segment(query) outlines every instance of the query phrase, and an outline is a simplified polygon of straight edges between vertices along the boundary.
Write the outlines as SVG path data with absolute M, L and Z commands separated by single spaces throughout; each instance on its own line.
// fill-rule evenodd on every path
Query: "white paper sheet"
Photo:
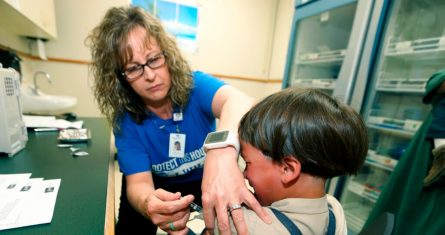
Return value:
M 9 174 L 9 180 L 5 180 L 8 176 L 0 175 L 0 179 L 4 182 L 15 182 L 13 189 L 7 187 L 13 184 L 3 184 L 5 187 L 0 188 L 0 216 L 0 230 L 27 226 L 46 223 L 50 223 L 52 219 L 54 209 L 61 180 L 59 179 L 47 180 L 43 180 L 43 178 L 32 178 L 27 180 L 23 180 L 24 175 L 20 177 Z
M 31 173 L 26 173 L 22 174 L 0 174 L 0 195 L 7 193 L 13 193 L 17 191 L 21 184 L 28 181 L 31 176 Z
M 71 122 L 66 120 L 60 119 L 56 119 L 55 116 L 41 116 L 27 115 L 23 115 L 23 119 L 25 123 L 25 126 L 29 128 L 56 128 L 60 129 L 73 128 L 81 129 L 83 125 L 83 121 L 82 120 Z

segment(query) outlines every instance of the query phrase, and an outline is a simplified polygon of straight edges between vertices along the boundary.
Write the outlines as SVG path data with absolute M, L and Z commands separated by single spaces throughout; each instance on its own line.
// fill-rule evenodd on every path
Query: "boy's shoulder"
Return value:
M 243 207 L 244 217 L 250 234 L 287 234 L 288 231 L 281 221 L 273 213 L 271 207 L 285 214 L 290 220 L 296 224 L 303 234 L 323 234 L 324 227 L 320 225 L 320 221 L 327 221 L 328 215 L 328 205 L 326 196 L 321 198 L 316 199 L 290 198 L 285 199 L 272 203 L 272 205 L 264 208 L 268 214 L 272 216 L 273 220 L 272 224 L 267 224 L 263 222 L 253 210 Z M 232 232 L 236 232 L 233 224 L 231 220 L 231 226 Z
M 267 224 L 260 219 L 256 213 L 252 210 L 245 207 L 244 207 L 242 208 L 244 217 L 247 227 L 249 234 L 284 234 L 288 233 L 286 228 L 278 221 L 279 220 L 274 217 L 272 212 L 270 208 L 268 207 L 263 207 L 269 215 L 271 215 L 273 219 L 271 224 Z M 232 220 L 230 220 L 230 225 L 232 234 L 236 234 L 237 232 L 234 225 Z

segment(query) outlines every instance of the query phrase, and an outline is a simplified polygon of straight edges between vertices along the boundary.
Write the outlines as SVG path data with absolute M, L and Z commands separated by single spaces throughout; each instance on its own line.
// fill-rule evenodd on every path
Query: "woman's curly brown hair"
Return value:
M 193 85 L 192 72 L 188 63 L 181 53 L 174 39 L 166 32 L 158 19 L 143 10 L 142 8 L 130 6 L 131 7 L 114 7 L 108 10 L 104 18 L 100 24 L 92 30 L 91 34 L 86 38 L 87 44 L 91 49 L 92 57 L 93 62 L 91 68 L 94 78 L 94 83 L 93 87 L 95 97 L 101 111 L 107 118 L 115 129 L 119 131 L 119 123 L 126 111 L 132 117 L 135 122 L 141 123 L 150 113 L 140 97 L 133 90 L 121 74 L 127 62 L 132 59 L 132 52 L 131 48 L 128 44 L 128 35 L 135 27 L 140 26 L 147 30 L 146 44 L 149 45 L 150 40 L 156 40 L 161 50 L 165 55 L 167 64 L 171 78 L 172 85 L 168 95 L 173 104 L 182 107 L 186 105 Z

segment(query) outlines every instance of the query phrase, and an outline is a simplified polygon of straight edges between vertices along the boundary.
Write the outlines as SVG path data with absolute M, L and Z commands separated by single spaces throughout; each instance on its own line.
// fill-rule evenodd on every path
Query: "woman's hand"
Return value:
M 187 228 L 186 225 L 189 219 L 190 213 L 189 205 L 194 199 L 193 195 L 189 195 L 182 197 L 179 192 L 173 193 L 166 191 L 162 189 L 157 189 L 145 199 L 146 209 L 146 216 L 149 217 L 152 222 L 160 228 L 165 231 L 172 234 L 182 234 L 187 232 Z
M 207 152 L 204 169 L 204 175 L 202 185 L 202 198 L 204 219 L 207 230 L 212 233 L 215 227 L 215 217 L 217 218 L 218 224 L 218 228 L 221 234 L 231 234 L 229 223 L 229 219 L 228 208 L 235 204 L 244 204 L 256 212 L 259 217 L 266 223 L 271 223 L 271 219 L 247 187 L 243 176 L 238 166 L 237 159 L 237 151 L 232 147 L 217 149 L 212 149 Z M 233 210 L 230 214 L 238 234 L 248 234 L 242 210 Z

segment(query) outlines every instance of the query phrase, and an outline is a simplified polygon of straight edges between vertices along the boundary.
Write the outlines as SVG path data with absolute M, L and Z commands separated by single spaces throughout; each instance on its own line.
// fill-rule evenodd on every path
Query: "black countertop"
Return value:
M 113 165 L 114 159 L 110 153 L 110 128 L 105 118 L 80 118 L 84 123 L 84 128 L 90 129 L 92 136 L 90 141 L 86 143 L 73 144 L 89 153 L 89 155 L 76 157 L 72 156 L 70 149 L 57 147 L 58 142 L 57 137 L 59 132 L 28 132 L 27 147 L 12 157 L 0 157 L 0 174 L 25 173 L 32 173 L 31 178 L 62 179 L 58 194 L 51 223 L 5 230 L 1 230 L 0 234 L 95 234 L 108 234 L 105 228 L 106 221 L 107 193 L 114 195 L 114 186 L 108 188 L 114 180 L 110 176 L 110 169 Z M 112 213 L 114 218 L 114 208 L 107 214 Z

